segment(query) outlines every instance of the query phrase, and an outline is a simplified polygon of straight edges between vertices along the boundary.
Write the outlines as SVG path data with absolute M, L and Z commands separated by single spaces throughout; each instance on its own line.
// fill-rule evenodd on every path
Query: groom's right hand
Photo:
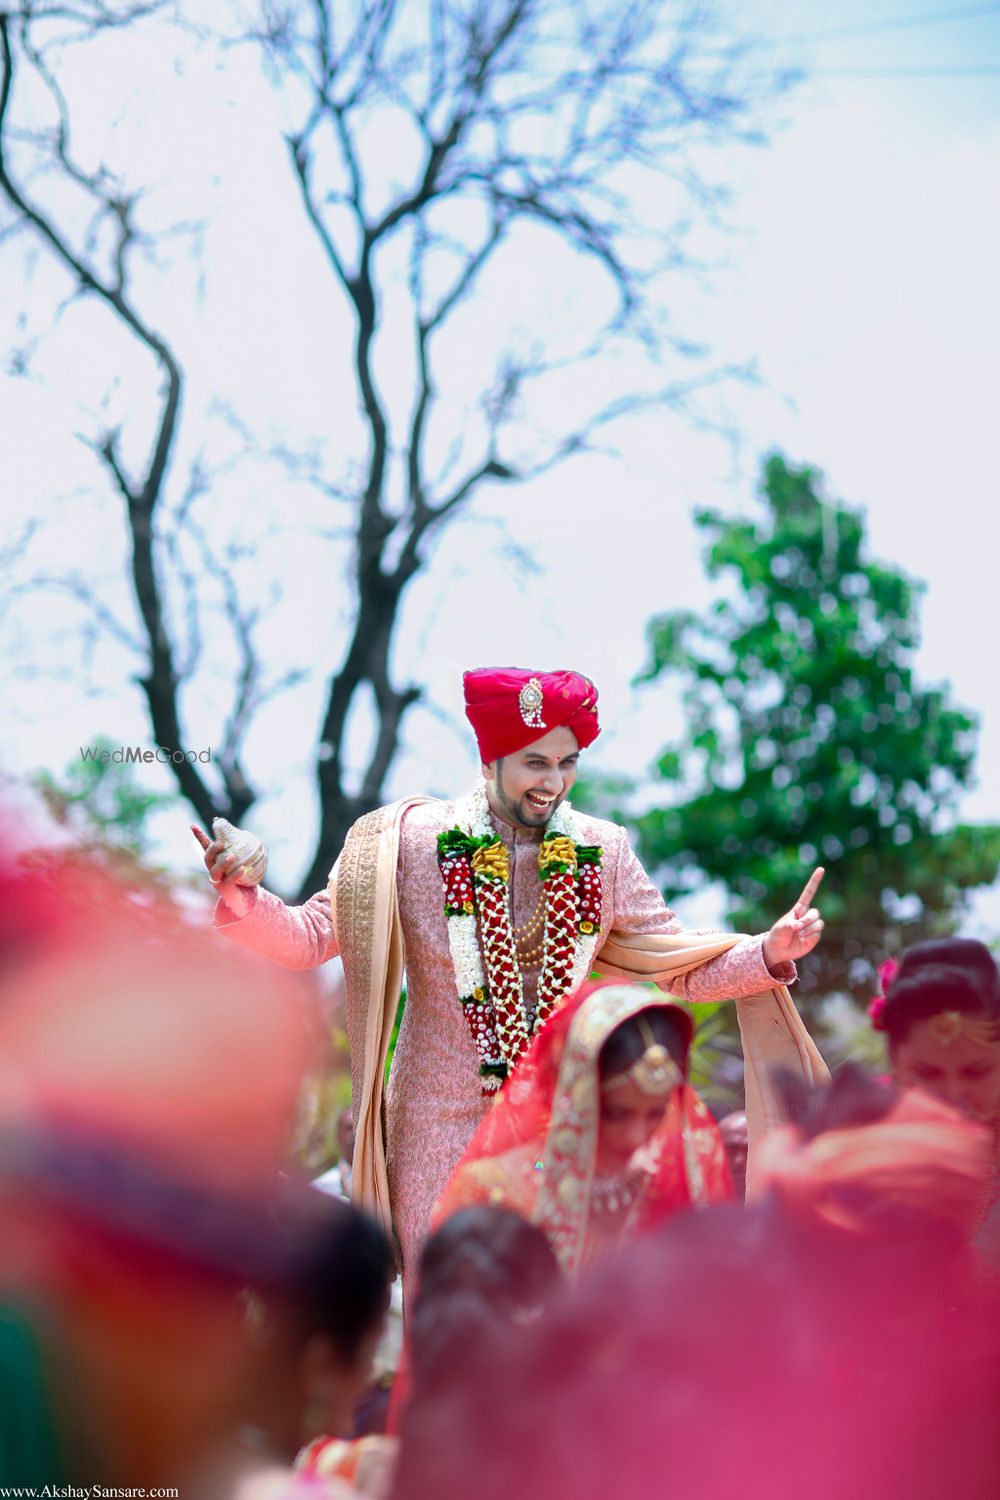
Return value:
M 267 851 L 262 841 L 218 818 L 212 826 L 216 833 L 225 832 L 225 837 L 211 838 L 199 825 L 191 825 L 191 830 L 204 852 L 204 861 L 210 878 L 219 896 L 238 917 L 246 915 L 254 904 L 253 890 L 262 879 L 267 867 Z M 248 853 L 246 845 L 249 840 L 254 840 L 255 848 Z M 234 849 L 233 844 L 237 838 L 243 847 Z

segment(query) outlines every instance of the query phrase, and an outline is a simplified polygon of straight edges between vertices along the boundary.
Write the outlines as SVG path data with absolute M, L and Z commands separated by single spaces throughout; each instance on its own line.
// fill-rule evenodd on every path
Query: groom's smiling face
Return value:
M 530 829 L 543 828 L 569 793 L 577 777 L 579 746 L 571 730 L 561 727 L 549 731 L 545 736 L 516 752 L 483 766 L 488 802 L 495 815 L 509 824 Z

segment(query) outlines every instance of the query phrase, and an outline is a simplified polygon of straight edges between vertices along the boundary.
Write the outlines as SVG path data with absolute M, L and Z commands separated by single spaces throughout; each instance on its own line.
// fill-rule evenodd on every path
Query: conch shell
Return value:
M 218 817 L 212 821 L 213 838 L 224 843 L 224 855 L 236 854 L 240 862 L 233 870 L 238 885 L 258 885 L 263 879 L 268 865 L 268 850 L 259 837 L 249 831 L 237 828 L 224 818 Z

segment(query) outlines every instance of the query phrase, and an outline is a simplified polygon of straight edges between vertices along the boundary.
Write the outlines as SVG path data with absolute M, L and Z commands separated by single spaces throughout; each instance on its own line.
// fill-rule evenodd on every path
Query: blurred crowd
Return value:
M 784 1117 L 748 1159 L 745 1115 L 714 1119 L 687 1081 L 691 1015 L 646 986 L 607 982 L 585 987 L 547 1025 L 476 1134 L 438 1205 L 403 1323 L 393 1249 L 381 1227 L 350 1203 L 350 1113 L 337 1129 L 341 1160 L 313 1184 L 293 1167 L 292 1146 L 301 1081 L 321 1036 L 311 987 L 93 875 L 71 892 L 9 870 L 0 891 L 0 1493 L 175 1494 L 185 1500 L 269 1500 L 365 1494 L 376 1500 L 519 1500 L 772 1497 L 993 1497 L 1000 1492 L 1000 1157 L 1000 977 L 989 949 L 968 939 L 923 943 L 903 954 L 872 1013 L 888 1044 L 883 1078 L 847 1065 L 822 1089 L 783 1079 Z

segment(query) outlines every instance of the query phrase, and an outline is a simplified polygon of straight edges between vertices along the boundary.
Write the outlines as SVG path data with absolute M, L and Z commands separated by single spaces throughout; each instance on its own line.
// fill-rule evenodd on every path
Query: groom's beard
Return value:
M 494 783 L 497 800 L 510 821 L 514 824 L 531 830 L 543 828 L 547 825 L 556 810 L 565 798 L 565 793 L 558 796 L 543 810 L 533 808 L 527 800 L 526 794 L 515 801 L 508 796 L 502 785 L 502 773 L 498 770 Z

